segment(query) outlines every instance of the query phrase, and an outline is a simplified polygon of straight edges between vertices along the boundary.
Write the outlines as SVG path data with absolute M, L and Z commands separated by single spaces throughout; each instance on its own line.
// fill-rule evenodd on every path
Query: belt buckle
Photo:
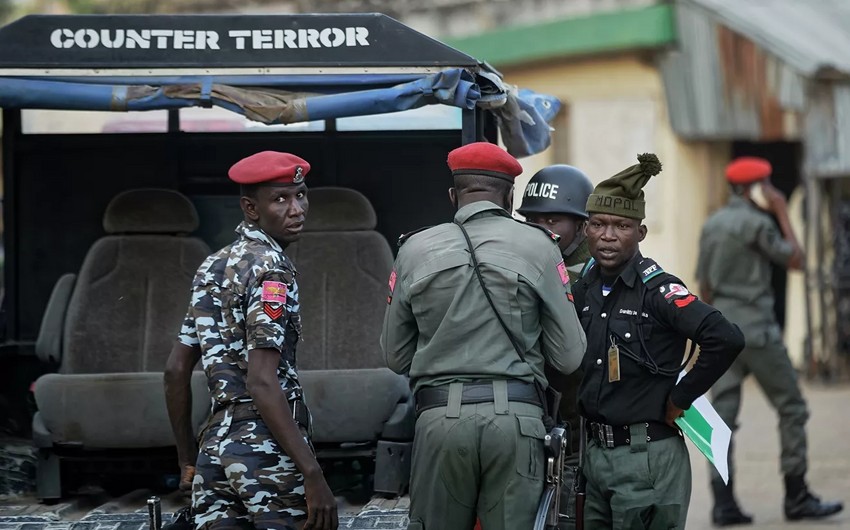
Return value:
M 591 425 L 591 429 L 592 437 L 596 439 L 600 444 L 607 448 L 615 448 L 613 431 L 614 430 L 612 426 L 600 423 L 592 422 Z
M 615 446 L 614 441 L 613 428 L 612 426 L 603 424 L 601 427 L 605 438 L 603 442 L 607 448 L 614 448 Z

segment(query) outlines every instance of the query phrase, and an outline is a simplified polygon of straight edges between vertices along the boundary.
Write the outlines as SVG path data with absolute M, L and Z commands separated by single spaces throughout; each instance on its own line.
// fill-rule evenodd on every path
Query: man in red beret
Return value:
M 771 164 L 763 158 L 741 157 L 732 161 L 726 168 L 726 177 L 732 192 L 728 204 L 709 217 L 702 231 L 697 274 L 704 299 L 718 309 L 744 332 L 746 347 L 730 368 L 712 387 L 713 403 L 718 413 L 731 428 L 735 430 L 741 397 L 741 385 L 746 375 L 753 374 L 772 405 L 778 411 L 781 448 L 781 466 L 785 483 L 784 514 L 790 520 L 823 518 L 843 510 L 841 503 L 823 502 L 810 492 L 805 481 L 807 466 L 805 423 L 808 417 L 807 405 L 798 385 L 797 377 L 782 340 L 782 332 L 775 316 L 771 269 L 771 263 L 799 271 L 804 265 L 804 254 L 791 227 L 785 196 L 770 184 Z M 752 517 L 742 512 L 734 496 L 732 456 L 730 447 L 730 478 L 727 486 L 712 467 L 711 487 L 714 495 L 713 522 L 718 526 L 753 523 Z
M 195 528 L 202 530 L 245 528 L 284 530 L 299 528 L 306 522 L 307 528 L 332 530 L 338 527 L 336 501 L 324 478 L 309 441 L 310 419 L 296 369 L 296 348 L 302 329 L 295 267 L 283 250 L 301 234 L 308 208 L 306 178 L 311 165 L 296 155 L 265 150 L 235 163 L 228 172 L 231 180 L 241 185 L 241 206 L 245 218 L 236 229 L 238 240 L 207 258 L 198 270 L 193 283 L 191 304 L 166 366 L 165 388 L 169 414 L 177 443 L 179 465 L 183 471 L 180 488 L 191 491 Z M 213 401 L 213 409 L 197 448 L 191 426 L 191 371 L 201 359 Z
M 523 171 L 519 163 L 501 148 L 485 142 L 466 145 L 449 153 L 448 164 L 454 180 L 448 197 L 457 210 L 454 221 L 405 235 L 389 280 L 388 303 L 381 340 L 389 368 L 398 373 L 409 374 L 414 389 L 417 415 L 413 454 L 409 529 L 471 530 L 477 517 L 486 530 L 532 528 L 544 483 L 544 416 L 545 362 L 566 375 L 576 370 L 587 345 L 572 300 L 567 269 L 551 231 L 515 220 L 510 216 L 514 179 Z

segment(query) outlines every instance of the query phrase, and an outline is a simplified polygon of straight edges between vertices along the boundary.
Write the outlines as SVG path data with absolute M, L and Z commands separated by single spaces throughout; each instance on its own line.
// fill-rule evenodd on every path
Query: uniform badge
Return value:
M 568 272 L 565 264 L 563 260 L 556 266 L 558 271 L 563 285 L 567 285 L 570 281 Z
M 672 283 L 665 287 L 664 286 L 660 287 L 659 292 L 664 295 L 665 300 L 679 308 L 684 308 L 697 299 L 696 296 L 692 295 L 685 286 L 681 284 Z
M 389 290 L 389 294 L 387 298 L 387 303 L 390 304 L 392 300 L 394 289 L 397 279 L 397 272 L 393 269 L 390 274 L 388 284 Z
M 287 300 L 287 286 L 284 282 L 268 281 L 263 281 L 262 288 L 261 301 L 266 302 L 281 303 L 285 304 Z
M 261 301 L 263 304 L 263 311 L 270 319 L 275 320 L 279 319 L 283 314 L 285 305 L 287 300 L 287 286 L 284 282 L 266 281 L 262 283 Z
M 303 168 L 300 166 L 296 166 L 296 169 L 295 174 L 293 178 L 293 183 L 297 184 L 303 182 L 304 178 L 303 173 Z

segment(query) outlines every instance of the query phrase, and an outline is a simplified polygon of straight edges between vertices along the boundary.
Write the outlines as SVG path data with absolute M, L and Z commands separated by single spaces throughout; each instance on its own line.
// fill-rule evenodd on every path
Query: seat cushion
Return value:
M 379 439 L 387 421 L 394 413 L 400 404 L 407 404 L 412 398 L 407 379 L 384 368 L 372 369 L 338 370 L 301 370 L 299 375 L 313 420 L 313 442 L 318 443 L 373 442 Z
M 175 444 L 167 412 L 163 383 L 163 372 L 142 372 L 135 373 L 77 374 L 47 374 L 38 379 L 35 386 L 35 398 L 40 414 L 40 421 L 49 433 L 54 443 L 80 444 L 87 449 L 137 448 L 169 447 Z M 209 413 L 211 404 L 204 373 L 196 370 L 192 375 L 192 422 L 196 433 Z

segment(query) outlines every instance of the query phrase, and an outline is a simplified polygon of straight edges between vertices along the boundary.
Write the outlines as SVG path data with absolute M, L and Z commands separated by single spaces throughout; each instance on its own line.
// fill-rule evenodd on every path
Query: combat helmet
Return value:
M 585 173 L 572 166 L 559 164 L 546 167 L 533 175 L 524 191 L 521 206 L 516 210 L 523 216 L 534 213 L 559 213 L 575 215 L 587 219 L 586 204 L 589 196 L 593 191 L 593 185 Z

